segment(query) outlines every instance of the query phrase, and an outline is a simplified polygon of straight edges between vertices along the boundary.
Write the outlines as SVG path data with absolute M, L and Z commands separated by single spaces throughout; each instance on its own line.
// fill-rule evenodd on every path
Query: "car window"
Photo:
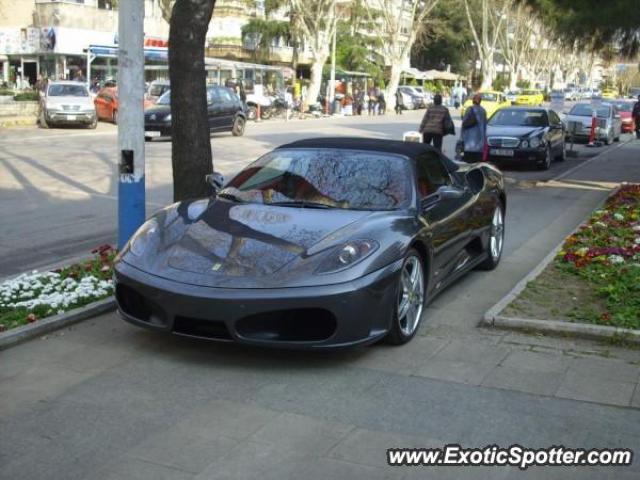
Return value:
M 562 123 L 560 118 L 555 111 L 550 111 L 549 113 L 550 115 L 551 124 L 558 125 Z
M 49 96 L 67 96 L 84 97 L 88 97 L 89 93 L 86 87 L 80 84 L 76 85 L 66 84 L 54 84 L 49 87 L 47 94 Z
M 481 99 L 484 101 L 491 102 L 496 102 L 498 98 L 498 94 L 485 92 L 483 92 L 479 95 L 481 95 Z
M 227 105 L 231 105 L 234 103 L 234 99 L 230 91 L 226 88 L 218 88 L 217 91 L 221 100 L 223 104 Z
M 508 108 L 496 111 L 487 124 L 494 126 L 524 126 L 537 127 L 546 126 L 548 123 L 546 112 L 538 110 L 528 110 Z
M 570 115 L 581 116 L 591 116 L 593 110 L 590 104 L 576 104 L 569 112 Z M 597 116 L 601 118 L 607 118 L 610 113 L 610 106 L 602 106 L 597 108 Z
M 416 163 L 418 190 L 420 197 L 423 198 L 436 192 L 440 186 L 451 185 L 451 179 L 448 172 L 442 162 L 439 156 L 436 152 L 427 152 L 418 157 Z
M 274 203 L 283 204 L 297 202 L 320 203 L 334 208 L 372 210 L 389 210 L 408 207 L 411 197 L 411 173 L 408 159 L 398 155 L 369 151 L 326 148 L 310 148 L 306 149 L 278 149 L 267 154 L 243 170 L 231 180 L 223 191 L 231 193 L 246 202 L 267 204 Z

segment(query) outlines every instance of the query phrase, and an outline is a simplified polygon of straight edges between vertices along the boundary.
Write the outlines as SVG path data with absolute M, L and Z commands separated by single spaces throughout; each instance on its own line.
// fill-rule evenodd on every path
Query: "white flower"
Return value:
M 608 260 L 613 264 L 619 264 L 624 263 L 624 259 L 622 256 L 618 255 L 612 255 L 608 257 Z
M 636 225 L 632 227 L 632 230 L 636 232 L 640 232 L 640 225 Z
M 640 245 L 640 237 L 636 237 L 634 240 L 634 243 L 638 245 Z
M 615 220 L 620 221 L 624 220 L 624 215 L 623 215 L 619 213 L 615 213 L 613 216 Z
M 598 221 L 593 224 L 594 227 L 605 228 L 606 228 L 606 224 L 602 222 Z

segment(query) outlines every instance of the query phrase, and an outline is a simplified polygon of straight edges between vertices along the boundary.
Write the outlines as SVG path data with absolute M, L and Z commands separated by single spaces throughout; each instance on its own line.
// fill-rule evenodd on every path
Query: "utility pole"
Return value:
M 143 102 L 144 92 L 144 0 L 128 0 L 119 3 L 118 56 L 118 77 L 117 81 L 119 98 L 118 125 L 118 144 L 119 160 L 118 183 L 118 248 L 122 249 L 131 236 L 145 220 L 145 158 Z
M 334 0 L 333 7 L 333 16 L 332 20 L 334 24 L 333 34 L 332 39 L 331 62 L 331 66 L 329 88 L 329 101 L 330 111 L 332 111 L 334 106 L 335 90 L 336 59 L 336 43 L 337 31 L 336 8 L 336 3 Z

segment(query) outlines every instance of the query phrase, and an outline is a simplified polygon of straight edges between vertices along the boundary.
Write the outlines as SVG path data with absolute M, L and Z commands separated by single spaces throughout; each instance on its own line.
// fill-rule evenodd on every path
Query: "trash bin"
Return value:
M 410 142 L 416 142 L 420 143 L 424 140 L 420 132 L 416 131 L 408 131 L 403 134 L 403 141 Z

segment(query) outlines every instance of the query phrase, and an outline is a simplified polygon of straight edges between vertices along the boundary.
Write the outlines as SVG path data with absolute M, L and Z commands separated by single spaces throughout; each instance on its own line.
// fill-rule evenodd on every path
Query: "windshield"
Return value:
M 284 205 L 366 210 L 388 210 L 407 207 L 411 198 L 410 179 L 412 178 L 409 161 L 403 157 L 375 152 L 340 149 L 278 149 L 266 155 L 247 167 L 231 180 L 225 189 L 219 193 L 223 196 L 245 202 Z
M 630 102 L 618 102 L 614 104 L 620 112 L 632 112 L 633 108 L 633 104 Z
M 517 126 L 542 127 L 547 125 L 547 120 L 546 113 L 543 111 L 514 109 L 500 109 L 491 118 L 488 123 L 489 125 L 498 126 Z
M 494 102 L 498 101 L 497 100 L 497 94 L 493 93 L 484 92 L 480 94 L 483 101 Z
M 169 85 L 165 84 L 152 84 L 149 89 L 149 95 L 152 96 L 160 96 L 169 89 Z
M 538 93 L 537 91 L 531 90 L 524 90 L 522 93 L 522 95 L 537 95 Z
M 63 96 L 84 97 L 88 97 L 89 93 L 84 85 L 56 84 L 49 86 L 47 96 Z
M 569 113 L 570 115 L 579 116 L 592 116 L 592 109 L 591 105 L 587 104 L 576 104 Z M 602 106 L 597 109 L 597 116 L 601 118 L 606 118 L 609 116 L 610 106 Z
M 167 90 L 158 100 L 156 103 L 159 105 L 170 105 L 170 90 Z

